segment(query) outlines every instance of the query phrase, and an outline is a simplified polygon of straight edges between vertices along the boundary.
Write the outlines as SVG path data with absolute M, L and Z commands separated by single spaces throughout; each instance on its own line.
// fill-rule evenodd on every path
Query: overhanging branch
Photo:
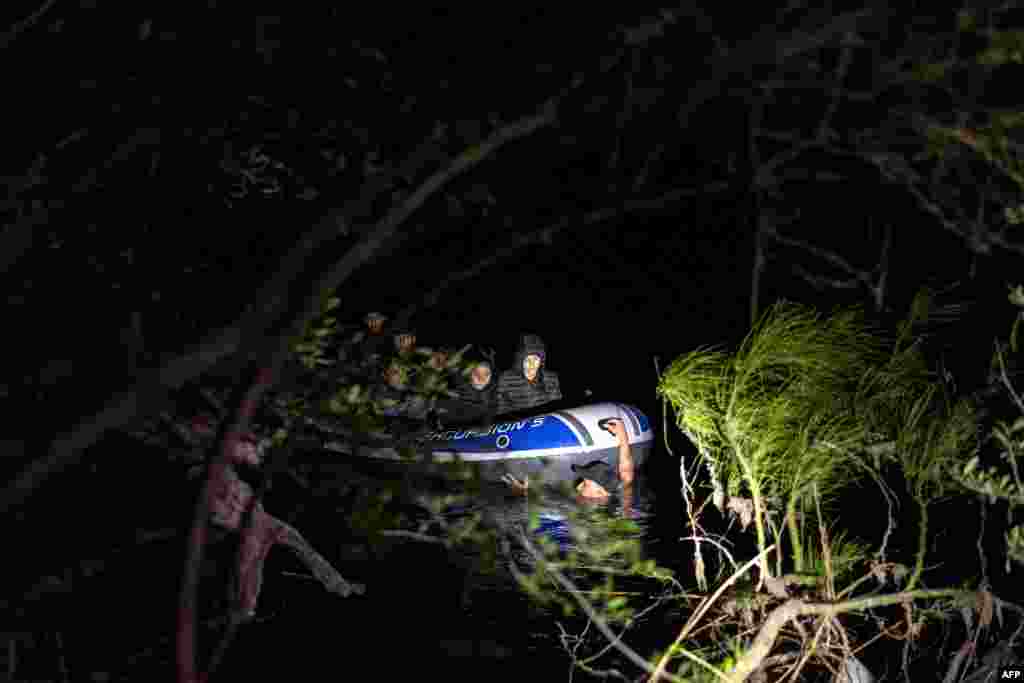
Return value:
M 519 235 L 491 251 L 490 255 L 464 270 L 449 275 L 417 302 L 401 310 L 395 317 L 395 324 L 400 327 L 405 326 L 415 313 L 436 306 L 444 294 L 454 286 L 472 279 L 529 246 L 540 244 L 550 244 L 555 235 L 575 225 L 591 225 L 610 220 L 629 213 L 662 209 L 674 202 L 702 194 L 727 190 L 730 186 L 729 182 L 719 181 L 697 188 L 677 188 L 655 198 L 626 200 L 620 207 L 607 207 L 590 211 L 575 221 L 563 217 L 554 223 L 534 231 Z
M 372 257 L 412 212 L 419 208 L 428 197 L 453 178 L 475 166 L 508 142 L 530 134 L 555 120 L 558 97 L 549 100 L 542 106 L 540 114 L 526 117 L 501 128 L 480 144 L 464 151 L 443 169 L 432 175 L 400 205 L 391 211 L 338 261 L 317 274 L 305 276 L 305 260 L 320 245 L 336 236 L 351 214 L 340 210 L 331 211 L 291 249 L 269 284 L 257 298 L 257 304 L 248 308 L 234 323 L 211 334 L 191 351 L 146 374 L 137 386 L 115 393 L 99 412 L 86 418 L 51 443 L 47 454 L 31 462 L 0 494 L 0 515 L 28 498 L 49 476 L 77 462 L 84 449 L 97 442 L 105 431 L 125 425 L 167 391 L 196 378 L 215 364 L 237 353 L 265 355 L 279 353 L 286 348 L 290 337 L 319 313 L 321 294 L 339 287 L 360 266 Z M 360 205 L 372 200 L 380 187 L 367 181 L 369 186 L 360 198 Z M 289 296 L 296 280 L 311 283 L 304 292 Z

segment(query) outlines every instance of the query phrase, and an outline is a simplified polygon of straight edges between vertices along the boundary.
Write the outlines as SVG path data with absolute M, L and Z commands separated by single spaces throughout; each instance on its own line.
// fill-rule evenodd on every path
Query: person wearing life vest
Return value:
M 501 373 L 497 383 L 497 415 L 536 407 L 562 399 L 558 374 L 547 369 L 547 356 L 544 343 L 538 335 L 525 334 L 521 336 L 513 367 Z

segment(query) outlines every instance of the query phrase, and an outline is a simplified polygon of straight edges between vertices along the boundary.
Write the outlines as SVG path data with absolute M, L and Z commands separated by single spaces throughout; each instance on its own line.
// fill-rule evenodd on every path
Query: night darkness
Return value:
M 1020 25 L 1021 11 L 988 3 L 966 12 L 853 2 L 744 8 L 629 4 L 618 9 L 509 5 L 471 10 L 387 5 L 254 9 L 251 3 L 211 1 L 158 9 L 99 0 L 37 2 L 5 4 L 0 48 L 7 60 L 0 259 L 5 281 L 2 465 L 11 580 L 0 598 L 6 681 L 174 680 L 174 614 L 198 483 L 175 456 L 142 433 L 195 414 L 208 390 L 229 401 L 328 294 L 339 297 L 338 324 L 348 335 L 374 310 L 415 331 L 420 345 L 493 348 L 501 370 L 510 365 L 520 333 L 542 336 L 567 402 L 616 401 L 638 406 L 662 428 L 656 369 L 701 346 L 736 347 L 750 330 L 755 296 L 758 315 L 782 299 L 829 311 L 857 305 L 878 326 L 892 331 L 922 287 L 938 292 L 938 306 L 959 306 L 956 320 L 929 331 L 924 352 L 963 395 L 986 395 L 988 420 L 1015 415 L 1010 403 L 989 390 L 993 342 L 1007 337 L 1016 312 L 1006 288 L 1022 282 L 1021 178 L 981 153 L 964 135 L 997 130 L 1020 169 L 1020 129 L 992 123 L 1019 109 L 1020 39 L 992 66 L 993 32 Z M 436 555 L 438 594 L 420 603 L 412 587 L 388 598 L 339 598 L 281 575 L 300 569 L 270 553 L 259 624 L 242 626 L 225 659 L 223 679 L 251 665 L 304 676 L 330 665 L 339 677 L 370 666 L 386 681 L 396 677 L 375 657 L 411 652 L 408 672 L 483 678 L 504 667 L 545 680 L 563 680 L 570 660 L 557 645 L 535 651 L 502 636 L 517 629 L 541 631 L 533 611 L 489 615 L 463 625 L 444 597 L 462 590 L 456 560 Z M 344 576 L 348 545 L 325 532 L 357 499 L 304 490 L 279 471 L 266 506 L 296 524 Z M 955 548 L 978 539 L 974 498 L 937 508 L 934 586 L 979 578 Z M 673 457 L 659 449 L 651 478 L 658 492 L 653 537 L 682 535 L 677 458 L 696 455 L 668 417 Z M 228 585 L 231 538 L 209 546 L 203 585 Z M 686 616 L 643 634 L 637 650 L 646 658 L 670 644 Z M 989 528 L 992 581 L 1008 590 L 1000 528 Z M 365 561 L 390 582 L 410 582 L 403 556 Z M 476 643 L 453 671 L 439 674 L 455 641 Z M 685 571 L 691 549 L 659 549 L 659 559 Z M 212 655 L 217 632 L 200 631 L 199 662 Z M 964 134 L 946 148 L 932 143 L 939 130 Z M 357 631 L 385 613 L 395 626 Z M 912 521 L 901 532 L 907 548 L 917 542 Z M 446 620 L 432 641 L 430 613 Z M 946 60 L 940 77 L 921 67 Z M 987 515 L 1004 526 L 1006 505 Z M 878 681 L 901 678 L 898 662 Z M 466 635 L 491 623 L 494 636 Z M 623 680 L 646 680 L 635 666 Z M 505 654 L 483 654 L 485 640 Z

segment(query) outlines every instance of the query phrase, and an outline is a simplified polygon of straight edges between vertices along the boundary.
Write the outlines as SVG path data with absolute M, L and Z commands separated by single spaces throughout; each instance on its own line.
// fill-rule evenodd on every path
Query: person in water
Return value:
M 620 419 L 613 419 L 605 423 L 605 428 L 618 439 L 618 462 L 616 470 L 602 462 L 580 468 L 573 467 L 574 471 L 587 475 L 578 477 L 572 484 L 579 501 L 606 501 L 610 496 L 610 489 L 615 488 L 615 481 L 621 483 L 624 498 L 632 498 L 632 487 L 635 477 L 635 466 L 625 425 Z M 502 480 L 518 493 L 527 494 L 529 490 L 529 479 L 521 480 L 507 473 Z M 632 506 L 624 504 L 624 508 Z
M 497 383 L 497 415 L 536 407 L 562 398 L 559 379 L 556 373 L 546 369 L 547 356 L 544 344 L 539 336 L 531 334 L 523 334 L 520 340 L 513 367 L 501 373 Z

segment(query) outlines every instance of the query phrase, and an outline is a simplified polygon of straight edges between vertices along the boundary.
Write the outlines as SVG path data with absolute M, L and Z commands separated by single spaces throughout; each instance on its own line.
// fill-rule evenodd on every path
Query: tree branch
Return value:
M 535 231 L 519 235 L 490 251 L 490 255 L 464 270 L 449 275 L 417 302 L 401 310 L 395 317 L 395 324 L 400 327 L 406 325 L 414 314 L 437 305 L 444 293 L 456 285 L 476 277 L 480 274 L 525 248 L 539 244 L 550 244 L 555 236 L 575 223 L 566 217 Z M 698 188 L 674 189 L 656 198 L 626 200 L 620 207 L 607 207 L 590 211 L 578 219 L 580 225 L 592 225 L 630 213 L 649 210 L 654 211 L 662 209 L 676 201 L 703 194 L 727 190 L 731 185 L 726 181 L 717 181 Z
M 98 413 L 87 418 L 53 441 L 47 454 L 29 464 L 0 495 L 0 515 L 23 501 L 51 475 L 77 461 L 82 451 L 97 441 L 107 430 L 125 425 L 162 396 L 167 388 L 176 388 L 198 376 L 218 362 L 237 353 L 264 355 L 273 347 L 286 347 L 289 338 L 318 314 L 322 292 L 337 289 L 359 266 L 368 261 L 409 215 L 444 184 L 484 160 L 507 142 L 527 135 L 555 120 L 558 98 L 552 98 L 543 105 L 541 113 L 509 124 L 478 145 L 463 152 L 445 168 L 430 177 L 400 205 L 393 209 L 337 262 L 316 275 L 304 279 L 307 288 L 297 297 L 287 296 L 305 270 L 307 258 L 327 239 L 337 236 L 339 227 L 348 223 L 346 212 L 335 210 L 330 212 L 290 250 L 276 274 L 257 299 L 257 304 L 248 308 L 234 324 L 212 333 L 207 341 L 145 376 L 138 386 L 116 393 Z M 363 195 L 359 204 L 370 203 L 375 197 Z
M 715 60 L 709 67 L 712 77 L 697 84 L 690 92 L 690 96 L 681 108 L 678 117 L 682 125 L 686 125 L 693 112 L 707 101 L 719 95 L 726 80 L 736 74 L 748 72 L 755 66 L 763 64 L 778 64 L 798 55 L 819 48 L 837 37 L 856 32 L 862 23 L 874 17 L 874 9 L 864 9 L 834 17 L 829 23 L 814 31 L 796 31 L 786 36 L 780 36 L 777 31 L 770 29 L 733 50 L 725 57 Z
M 256 413 L 259 402 L 274 381 L 274 367 L 260 369 L 236 400 L 232 420 L 224 426 L 220 439 L 219 453 L 207 469 L 206 478 L 201 492 L 197 500 L 190 534 L 177 615 L 177 637 L 176 658 L 179 683 L 196 683 L 203 680 L 196 675 L 197 655 L 195 626 L 197 617 L 198 587 L 207 534 L 207 527 L 216 506 L 220 504 L 218 498 L 222 484 L 228 478 L 228 470 L 239 446 L 242 436 Z
M 759 668 L 769 654 L 782 627 L 797 616 L 815 615 L 825 617 L 832 617 L 845 612 L 858 611 L 874 607 L 899 604 L 916 599 L 923 599 L 966 595 L 967 591 L 956 589 L 938 589 L 934 590 L 921 590 L 890 595 L 862 598 L 834 604 L 818 604 L 806 603 L 798 599 L 791 599 L 774 609 L 762 625 L 752 645 L 739 660 L 729 675 L 729 682 L 734 683 L 742 683 L 750 675 Z
M 862 285 L 870 292 L 877 311 L 883 310 L 888 267 L 889 254 L 891 243 L 891 226 L 887 226 L 881 250 L 879 264 L 871 271 L 856 268 L 836 253 L 826 250 L 804 241 L 786 237 L 780 234 L 773 225 L 765 225 L 763 229 L 765 234 L 780 243 L 806 251 L 851 277 L 843 280 L 813 275 L 798 265 L 793 268 L 814 287 L 819 288 L 826 286 L 841 289 L 852 289 Z
M 846 40 L 847 44 L 842 49 L 832 89 L 832 95 L 825 113 L 820 122 L 816 132 L 815 139 L 822 142 L 828 141 L 828 127 L 838 107 L 842 85 L 845 79 L 852 60 L 852 35 L 847 33 Z
M 19 34 L 30 28 L 37 23 L 40 18 L 56 4 L 56 0 L 45 0 L 45 2 L 41 5 L 27 17 L 13 25 L 8 31 L 0 36 L 0 49 L 5 49 L 17 38 Z
M 629 661 L 649 674 L 658 675 L 654 668 L 651 664 L 620 640 L 577 587 L 554 566 L 548 563 L 543 555 L 520 530 L 518 537 L 521 546 L 568 592 L 580 606 L 597 628 L 620 653 L 626 657 Z M 661 672 L 660 676 L 675 683 L 683 683 L 682 679 L 666 672 Z
M 794 143 L 794 148 L 786 153 L 792 159 L 798 151 L 817 148 L 843 158 L 851 158 L 866 162 L 873 166 L 884 180 L 892 184 L 902 186 L 922 209 L 933 217 L 943 229 L 961 239 L 972 253 L 983 255 L 990 254 L 993 246 L 1011 253 L 1024 255 L 1024 243 L 1016 243 L 1008 240 L 1003 232 L 990 230 L 978 235 L 975 219 L 968 223 L 949 218 L 943 208 L 919 189 L 918 185 L 925 183 L 920 175 L 907 164 L 901 156 L 878 151 L 845 149 L 815 140 L 800 139 L 795 134 L 766 132 L 762 136 L 776 141 Z M 759 182 L 768 182 L 764 178 Z

